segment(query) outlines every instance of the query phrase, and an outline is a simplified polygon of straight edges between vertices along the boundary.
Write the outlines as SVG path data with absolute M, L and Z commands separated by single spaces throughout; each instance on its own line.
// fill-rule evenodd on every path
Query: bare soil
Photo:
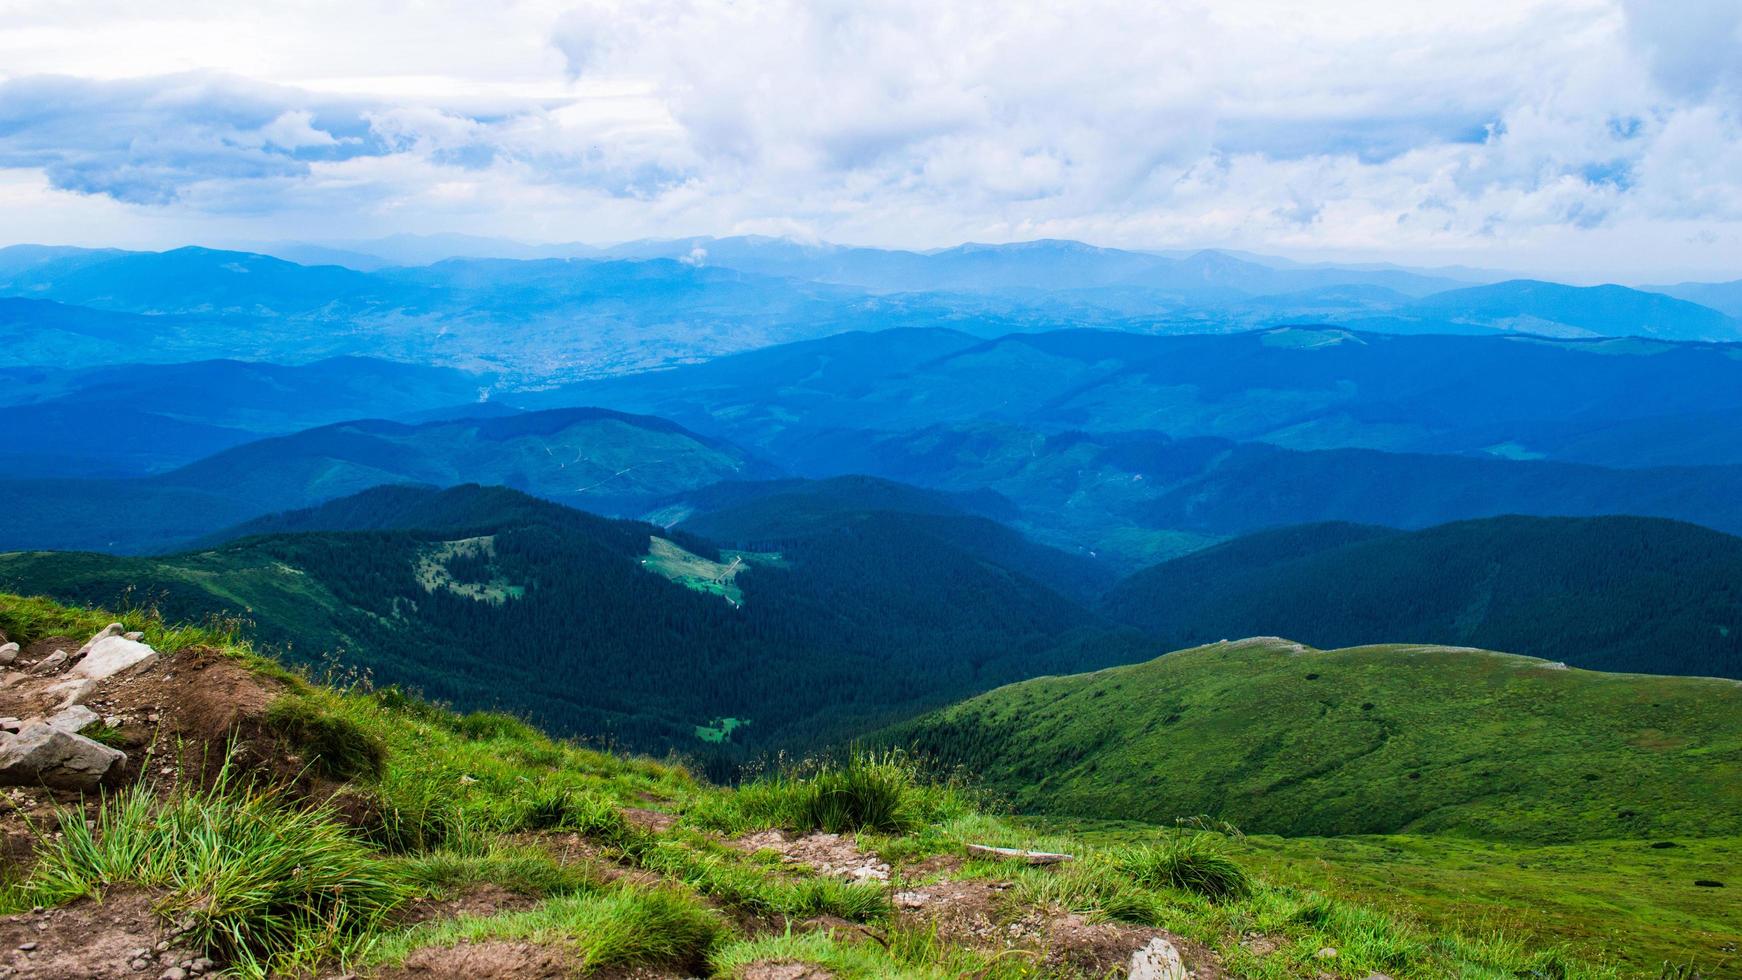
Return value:
M 175 941 L 161 954 L 154 949 L 158 943 L 169 940 L 170 925 L 152 910 L 153 897 L 145 891 L 116 889 L 99 901 L 84 899 L 61 908 L 0 918 L 0 976 L 51 980 L 114 980 L 144 976 L 155 977 L 164 970 L 200 957 L 202 953 Z M 130 964 L 142 956 L 151 963 L 145 970 L 135 971 Z

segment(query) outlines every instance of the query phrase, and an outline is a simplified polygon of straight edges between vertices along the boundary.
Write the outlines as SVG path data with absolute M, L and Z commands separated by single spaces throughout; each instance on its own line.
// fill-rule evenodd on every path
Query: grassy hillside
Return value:
M 1139 664 L 1068 677 L 1041 678 L 999 689 L 905 725 L 893 738 L 977 773 L 1027 811 L 1163 823 L 1205 814 L 1258 834 L 1313 835 L 1443 832 L 1522 842 L 1742 834 L 1742 687 L 1736 681 L 1593 673 L 1517 656 L 1460 648 L 1391 645 L 1320 652 L 1285 640 L 1257 639 L 1199 647 Z
M 1507 650 L 1591 669 L 1742 678 L 1742 538 L 1672 521 L 1628 517 L 1572 518 L 1499 517 L 1407 532 L 1347 524 L 1308 525 L 1253 534 L 1151 568 L 1122 581 L 1105 600 L 1110 615 L 1150 630 L 1168 647 L 1187 647 L 1228 637 L 1282 634 L 1321 648 L 1405 640 Z
M 235 532 L 253 535 L 191 552 L 144 560 L 83 553 L 28 552 L 0 555 L 0 587 L 28 588 L 67 600 L 94 603 L 155 602 L 171 616 L 195 620 L 218 611 L 251 618 L 259 638 L 306 664 L 334 656 L 346 665 L 471 708 L 509 707 L 564 733 L 610 738 L 643 750 L 702 749 L 694 730 L 724 716 L 748 720 L 718 752 L 810 744 L 867 729 L 989 687 L 1039 673 L 1085 669 L 1135 659 L 1140 648 L 1132 632 L 1109 630 L 1101 617 L 1003 561 L 1032 557 L 1026 548 L 1004 557 L 899 514 L 872 515 L 827 538 L 793 541 L 733 572 L 730 604 L 700 576 L 673 569 L 653 540 L 667 538 L 700 560 L 730 562 L 707 541 L 637 522 L 604 519 L 506 489 L 469 486 L 449 489 L 389 487 L 244 526 Z M 979 518 L 957 518 L 979 531 Z
M 1553 976 L 1573 980 L 1656 975 L 1655 965 L 1574 958 L 1552 936 L 1520 940 L 1416 921 L 1247 872 L 1215 833 L 1171 832 L 1104 847 L 1073 836 L 1042 836 L 980 811 L 958 787 L 925 783 L 902 760 L 868 758 L 770 775 L 733 792 L 703 785 L 680 766 L 606 754 L 551 740 L 510 716 L 453 713 L 390 689 L 324 687 L 276 668 L 228 633 L 178 627 L 133 613 L 122 620 L 162 653 L 162 660 L 106 682 L 101 695 L 124 705 L 151 698 L 151 714 L 130 710 L 102 737 L 135 753 L 170 746 L 144 770 L 128 769 L 102 799 L 21 787 L 8 794 L 32 815 L 0 814 L 7 833 L 20 838 L 0 900 L 5 939 L 34 972 L 80 976 L 128 967 L 129 948 L 161 935 L 165 963 L 184 957 L 240 977 L 352 975 L 373 980 L 426 976 L 776 977 L 949 978 L 1102 977 L 1158 942 L 1178 952 L 1197 976 L 1300 978 Z M 35 651 L 47 638 L 89 636 L 109 615 L 0 593 L 0 632 Z M 1075 862 L 1034 868 L 965 854 L 967 844 L 1066 850 Z M 30 678 L 0 694 L 8 699 L 47 681 Z

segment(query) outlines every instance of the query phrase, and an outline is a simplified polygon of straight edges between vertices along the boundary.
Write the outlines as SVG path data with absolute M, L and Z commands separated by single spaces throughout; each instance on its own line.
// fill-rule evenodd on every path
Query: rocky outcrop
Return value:
M 0 741 L 0 785 L 43 785 L 59 789 L 89 790 L 98 787 L 108 774 L 125 766 L 127 754 L 45 722 L 32 722 L 24 725 L 19 732 Z

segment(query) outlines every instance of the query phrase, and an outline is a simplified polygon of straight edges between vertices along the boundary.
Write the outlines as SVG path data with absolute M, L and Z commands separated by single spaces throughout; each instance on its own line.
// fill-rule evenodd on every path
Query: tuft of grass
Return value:
M 384 767 L 385 747 L 382 742 L 353 721 L 331 710 L 313 695 L 299 692 L 281 695 L 269 705 L 266 717 L 267 724 L 305 754 L 313 767 L 327 777 L 342 780 L 364 777 L 379 778 Z
M 842 761 L 813 762 L 744 784 L 735 791 L 700 802 L 690 810 L 691 819 L 704 826 L 730 833 L 777 827 L 800 832 L 818 830 L 833 833 L 871 832 L 894 834 L 910 833 L 921 825 L 958 816 L 972 809 L 958 786 L 928 783 L 918 765 L 898 751 L 876 754 L 854 751 Z
M 1214 901 L 1245 897 L 1252 891 L 1252 881 L 1242 867 L 1225 853 L 1217 836 L 1205 833 L 1180 833 L 1165 836 L 1157 843 L 1124 848 L 1113 853 L 1111 859 L 1115 867 L 1137 884 L 1149 888 L 1173 888 L 1192 892 Z
M 105 802 L 90 824 L 77 809 L 60 813 L 57 833 L 37 842 L 38 864 L 20 894 L 41 905 L 56 905 L 121 884 L 165 891 L 160 910 L 192 923 L 194 941 L 227 957 L 240 975 L 260 977 L 315 961 L 368 933 L 412 893 L 407 882 L 337 821 L 329 808 L 293 806 L 274 788 L 245 783 L 226 764 L 210 787 L 183 791 L 160 803 L 142 783 Z
M 557 897 L 526 911 L 481 918 L 463 918 L 418 927 L 380 942 L 369 958 L 380 963 L 397 964 L 419 948 L 452 946 L 464 941 L 504 940 L 529 942 L 573 950 L 583 973 L 613 967 L 670 965 L 688 967 L 705 963 L 708 952 L 728 932 L 724 922 L 691 895 L 672 888 L 643 889 L 626 887 Z

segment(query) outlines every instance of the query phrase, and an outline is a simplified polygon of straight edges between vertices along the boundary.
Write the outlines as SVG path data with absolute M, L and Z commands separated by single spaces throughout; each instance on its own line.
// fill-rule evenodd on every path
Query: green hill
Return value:
M 566 734 L 596 735 L 649 751 L 704 749 L 696 731 L 724 718 L 749 719 L 718 753 L 817 744 L 894 721 L 980 690 L 1037 674 L 1127 662 L 1142 654 L 1134 632 L 1110 630 L 1097 614 L 996 558 L 897 516 L 850 524 L 844 534 L 755 557 L 733 572 L 731 602 L 696 569 L 714 569 L 724 557 L 705 540 L 638 522 L 606 519 L 500 488 L 383 487 L 312 509 L 247 524 L 218 538 L 249 535 L 158 559 L 57 552 L 0 553 L 0 588 L 28 589 L 69 601 L 154 603 L 169 616 L 195 620 L 215 612 L 239 613 L 253 621 L 257 637 L 309 665 L 336 653 L 345 666 L 468 708 L 508 707 Z M 672 563 L 679 550 L 695 560 Z
M 1742 685 L 1734 681 L 1593 673 L 1528 658 L 1464 648 L 1387 645 L 1320 652 L 1285 640 L 1257 639 L 1194 648 L 1135 665 L 1009 685 L 899 728 L 892 738 L 979 774 L 1023 809 L 1054 814 L 1171 823 L 1175 818 L 1208 815 L 1259 833 L 1317 835 L 1442 832 L 1526 842 L 1742 833 Z
M 1405 640 L 1507 650 L 1588 669 L 1742 678 L 1742 538 L 1675 521 L 1632 517 L 1540 518 L 1512 516 L 1461 522 L 1413 532 L 1344 524 L 1309 525 L 1256 533 L 1145 570 L 1121 582 L 1106 598 L 1108 614 L 1154 633 L 1166 647 L 1185 647 L 1231 637 L 1280 634 L 1323 648 Z

